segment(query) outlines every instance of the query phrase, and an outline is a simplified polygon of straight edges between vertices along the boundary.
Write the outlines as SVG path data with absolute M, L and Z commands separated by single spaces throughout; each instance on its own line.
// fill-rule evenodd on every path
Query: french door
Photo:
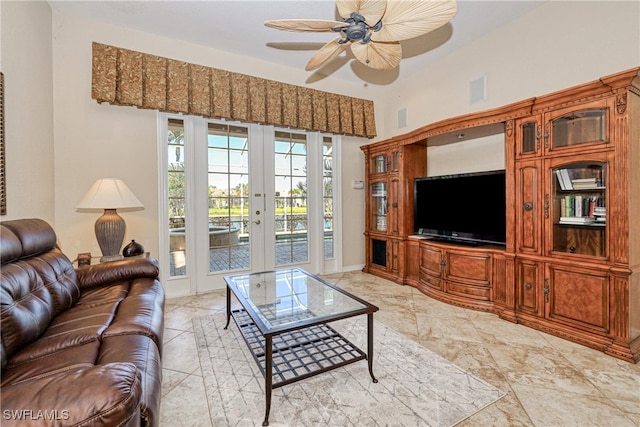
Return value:
M 169 296 L 185 295 L 223 288 L 225 275 L 268 270 L 296 265 L 317 274 L 336 269 L 336 233 L 334 157 L 335 137 L 314 133 L 250 124 L 222 122 L 195 117 L 160 114 L 159 122 L 161 179 L 160 191 L 161 221 L 160 258 Z

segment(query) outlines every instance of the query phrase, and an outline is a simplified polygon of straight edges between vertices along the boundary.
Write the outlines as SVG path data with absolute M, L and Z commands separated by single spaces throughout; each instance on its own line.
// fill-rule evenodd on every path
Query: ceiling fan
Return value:
M 450 21 L 457 12 L 457 0 L 336 0 L 337 10 L 343 21 L 307 19 L 285 19 L 264 21 L 267 27 L 288 31 L 307 32 L 338 32 L 342 35 L 328 42 L 314 54 L 305 67 L 307 71 L 315 70 L 350 47 L 354 56 L 365 65 L 378 70 L 391 70 L 399 65 L 402 55 L 402 49 L 399 41 L 420 36 L 438 28 Z

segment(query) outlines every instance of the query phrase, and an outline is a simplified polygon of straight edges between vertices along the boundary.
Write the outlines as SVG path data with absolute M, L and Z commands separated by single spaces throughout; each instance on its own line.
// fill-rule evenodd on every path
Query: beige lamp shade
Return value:
M 80 201 L 76 207 L 78 209 L 113 209 L 136 208 L 143 208 L 142 204 L 124 182 L 120 179 L 108 178 L 103 178 L 96 181 Z
M 126 227 L 125 221 L 117 214 L 116 209 L 144 208 L 142 204 L 121 179 L 106 178 L 97 180 L 80 201 L 76 209 L 104 209 L 104 214 L 96 220 L 95 227 L 96 237 L 102 253 L 101 262 L 113 261 L 121 258 L 119 252 L 124 238 Z

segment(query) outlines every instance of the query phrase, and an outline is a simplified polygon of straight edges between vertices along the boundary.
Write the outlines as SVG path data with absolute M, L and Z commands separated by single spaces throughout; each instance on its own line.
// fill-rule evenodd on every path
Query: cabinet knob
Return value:
M 529 290 L 533 287 L 532 286 L 530 283 L 526 283 L 525 286 L 526 289 Z
M 529 202 L 525 202 L 523 205 L 523 209 L 527 211 L 529 211 L 533 209 L 533 203 Z

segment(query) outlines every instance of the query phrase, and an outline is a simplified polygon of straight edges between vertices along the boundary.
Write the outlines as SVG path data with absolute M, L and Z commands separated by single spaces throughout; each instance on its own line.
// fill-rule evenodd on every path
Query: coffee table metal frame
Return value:
M 379 311 L 377 307 L 299 268 L 279 270 L 278 273 L 294 271 L 303 274 L 329 288 L 361 304 L 362 308 L 319 317 L 307 311 L 298 319 L 291 319 L 289 323 L 275 327 L 266 324 L 256 311 L 251 302 L 236 285 L 235 279 L 250 276 L 277 272 L 264 272 L 244 275 L 224 276 L 227 284 L 226 297 L 227 322 L 224 329 L 228 328 L 231 318 L 233 318 L 262 373 L 265 379 L 265 416 L 262 426 L 268 426 L 271 403 L 272 390 L 361 360 L 368 360 L 369 373 L 374 383 L 378 382 L 373 373 L 373 313 Z M 367 314 L 367 354 L 341 335 L 326 323 L 360 315 Z M 243 309 L 231 310 L 231 296 L 232 292 Z M 271 308 L 267 304 L 260 307 L 261 312 Z

